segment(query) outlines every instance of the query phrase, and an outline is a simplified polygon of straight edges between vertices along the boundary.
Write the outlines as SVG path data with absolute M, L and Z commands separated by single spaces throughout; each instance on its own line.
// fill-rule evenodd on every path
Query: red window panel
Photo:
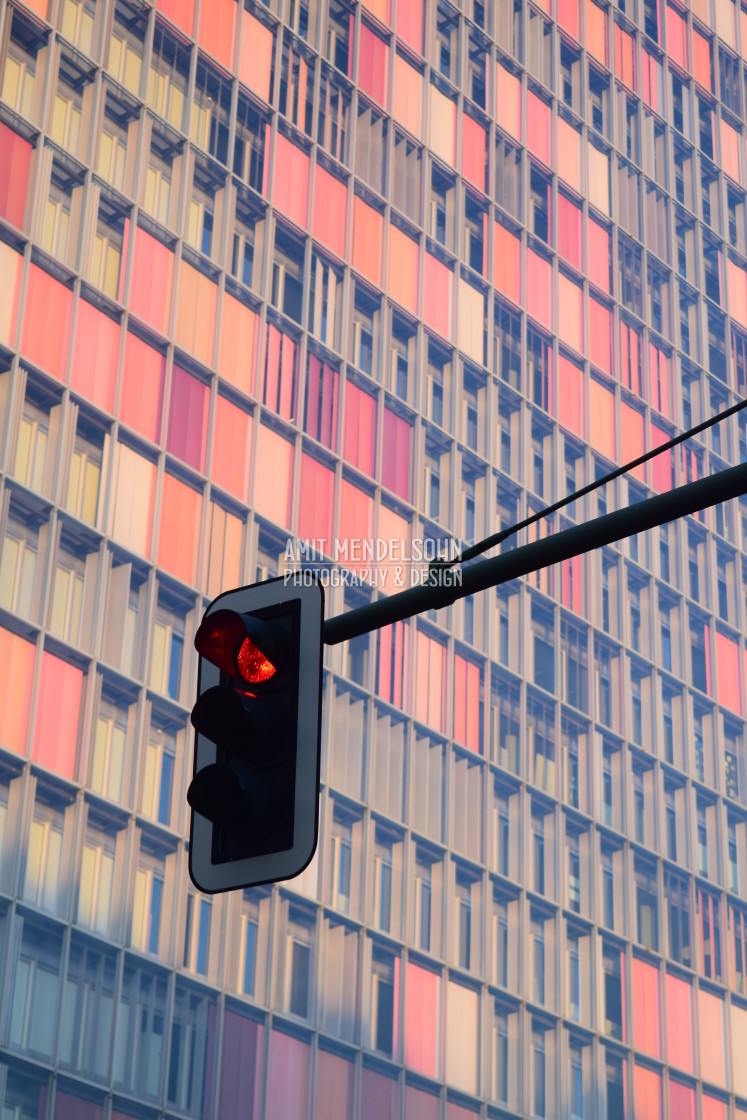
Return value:
M 84 677 L 82 670 L 44 650 L 42 654 L 40 683 L 35 712 L 35 726 L 32 750 L 32 760 L 71 781 L 75 776 L 79 721 Z
M 347 1120 L 355 1113 L 355 1064 L 340 1055 L 332 1053 L 320 1047 L 317 1052 L 315 1088 L 314 1115 L 324 1117 L 328 1120 Z M 235 1115 L 241 1114 L 238 1109 Z
M 423 318 L 426 324 L 448 339 L 452 339 L 453 274 L 446 265 L 426 251 L 425 260 L 423 302 Z
M 29 267 L 26 295 L 24 303 L 24 318 L 21 341 L 21 353 L 32 363 L 62 381 L 66 378 L 71 336 L 73 292 L 32 262 Z M 38 327 L 41 322 L 45 325 L 43 331 Z
M 481 191 L 486 191 L 486 173 L 487 157 L 486 134 L 485 129 L 468 114 L 462 113 L 462 174 Z
M 415 719 L 433 728 L 441 733 L 445 733 L 445 690 L 446 646 L 419 630 L 417 634 L 416 650 L 415 693 Z
M 590 296 L 588 301 L 589 315 L 589 356 L 592 364 L 607 374 L 611 374 L 611 341 L 612 319 L 611 311 L 605 306 Z
M 586 48 L 594 57 L 606 67 L 608 63 L 607 20 L 607 12 L 598 7 L 592 0 L 585 0 Z
M 652 484 L 654 489 L 660 492 L 668 491 L 674 487 L 674 466 L 671 449 L 660 453 L 651 460 L 652 474 Z M 670 440 L 672 434 L 651 423 L 651 433 L 652 449 Z
M 440 978 L 438 974 L 409 961 L 407 965 L 406 982 L 404 1060 L 407 1067 L 434 1079 L 439 1076 L 440 1026 Z M 438 1098 L 431 1098 L 434 1102 L 434 1117 Z
M 637 90 L 634 50 L 634 44 L 632 36 L 616 23 L 615 28 L 615 71 L 619 79 L 631 90 Z
M 139 227 L 135 232 L 135 243 L 130 282 L 129 305 L 133 314 L 163 334 L 167 333 L 168 329 L 174 261 L 173 253 L 164 245 Z
M 634 1074 L 634 1115 L 641 1120 L 661 1120 L 662 1114 L 662 1083 L 660 1074 L 653 1070 L 636 1063 Z
M 644 454 L 644 418 L 642 412 L 621 401 L 621 441 L 622 445 L 621 458 L 622 462 L 626 463 Z M 630 473 L 644 481 L 644 465 L 640 465 Z
M 345 389 L 345 414 L 343 438 L 343 457 L 353 466 L 373 477 L 375 464 L 376 412 L 376 399 L 348 380 Z
M 216 399 L 215 423 L 213 441 L 211 479 L 215 485 L 224 489 L 244 503 L 248 500 L 253 421 L 252 416 L 220 394 Z
M 717 630 L 715 637 L 715 654 L 716 658 L 718 701 L 721 705 L 741 715 L 742 711 L 739 671 L 739 647 L 738 642 Z
M 521 83 L 519 78 L 497 62 L 496 79 L 496 123 L 506 132 L 518 140 L 522 141 L 521 124 Z
M 202 472 L 205 466 L 205 460 L 209 399 L 208 386 L 175 364 L 172 371 L 166 446 L 167 450 L 196 470 Z
M 338 537 L 341 543 L 341 552 L 340 561 L 352 571 L 370 570 L 371 566 L 370 559 L 362 560 L 364 546 L 363 542 L 370 541 L 373 535 L 373 498 L 343 477 L 340 490 L 339 524 Z
M 23 265 L 23 257 L 4 242 L 0 242 L 0 342 L 14 350 L 16 343 L 16 330 L 19 306 L 21 281 Z
M 669 1087 L 670 1116 L 679 1120 L 696 1120 L 695 1108 L 696 1104 L 695 1089 L 670 1078 Z
M 306 228 L 307 218 L 309 175 L 309 156 L 296 146 L 281 133 L 276 134 L 272 197 L 272 203 L 300 227 Z M 270 128 L 268 123 L 265 134 L 265 151 L 269 150 Z M 266 180 L 269 161 L 265 161 L 264 174 Z M 267 194 L 267 181 L 263 185 L 263 194 Z
M 615 460 L 615 421 L 614 394 L 597 380 L 592 378 L 589 385 L 589 418 L 590 422 L 589 435 L 590 441 L 594 448 L 610 460 Z
M 584 571 L 585 561 L 583 556 L 577 556 L 560 564 L 561 578 L 561 601 L 563 605 L 575 613 L 581 615 L 586 615 L 584 590 L 585 584 Z
M 747 272 L 727 256 L 726 264 L 727 276 L 727 286 L 729 306 L 729 311 L 732 317 L 736 319 L 739 324 L 747 329 Z
M 558 252 L 577 269 L 581 271 L 583 267 L 582 260 L 582 213 L 581 208 L 560 192 L 557 199 L 558 208 L 558 232 L 557 236 Z
M 633 956 L 632 965 L 632 1023 L 633 1047 L 659 1059 L 661 1052 L 660 981 L 658 968 Z
M 196 581 L 201 522 L 202 494 L 170 474 L 164 473 L 161 497 L 161 515 L 158 540 L 157 565 L 185 584 L 194 585 Z
M 237 7 L 235 0 L 210 0 L 210 4 L 202 2 L 199 23 L 199 42 L 201 47 L 219 61 L 228 70 L 233 66 L 235 28 Z
M 290 336 L 280 331 L 272 324 L 268 322 L 266 332 L 262 375 L 261 398 L 263 403 L 288 421 L 296 418 L 298 342 Z
M 226 292 L 223 297 L 223 304 L 221 328 L 219 335 L 218 371 L 222 377 L 248 396 L 254 395 L 255 389 L 254 377 L 257 327 L 257 315 L 253 310 Z
M 580 27 L 579 0 L 558 0 L 557 5 L 557 21 L 560 27 L 570 35 L 578 42 L 580 42 Z
M 410 501 L 411 455 L 411 426 L 407 421 L 385 407 L 383 422 L 383 446 L 386 450 L 382 460 L 381 480 L 384 487 L 406 501 Z
M 6 125 L 0 121 L 0 215 L 13 225 L 19 228 L 24 226 L 27 190 L 32 149 L 31 144 Z
M 82 298 L 78 305 L 71 374 L 71 388 L 82 396 L 110 414 L 114 409 L 115 390 L 120 338 L 120 326 L 117 321 L 104 314 Z
M 396 6 L 396 34 L 401 38 L 421 56 L 423 52 L 423 40 L 424 0 L 409 0 L 405 2 L 399 1 Z
M 560 178 L 580 194 L 582 190 L 581 141 L 580 132 L 561 117 L 557 117 L 557 137 L 556 156 L 557 168 Z
M 526 304 L 528 313 L 538 322 L 552 330 L 552 266 L 550 262 L 530 248 L 527 248 L 527 279 Z
M 636 329 L 621 319 L 620 326 L 620 379 L 623 386 L 638 396 L 645 395 L 642 391 L 641 370 L 641 339 Z
M 400 1116 L 399 1095 L 400 1097 L 399 1082 L 386 1074 L 364 1066 L 361 1075 L 361 1120 L 379 1120 L 383 1117 L 391 1117 L 391 1120 L 399 1120 Z M 399 959 L 395 957 L 395 980 L 398 981 L 398 971 Z M 397 1005 L 397 985 L 395 981 L 395 1007 Z
M 312 232 L 314 237 L 340 257 L 344 257 L 345 245 L 347 190 L 345 183 L 325 170 L 321 165 L 317 164 L 315 172 L 315 181 Z
M 165 357 L 128 331 L 126 337 L 119 411 L 120 421 L 155 443 L 160 442 L 164 384 Z
M 380 629 L 378 639 L 377 674 L 377 693 L 387 702 L 401 708 L 406 707 L 406 668 L 408 663 L 409 641 L 409 627 L 407 623 L 399 622 Z
M 259 430 L 256 465 L 255 469 L 254 506 L 258 514 L 285 528 L 290 528 L 291 502 L 291 492 L 293 477 L 294 448 L 292 443 L 273 430 L 261 423 Z
M 193 35 L 195 0 L 157 0 L 156 5 L 159 11 L 189 35 Z
M 541 160 L 545 165 L 550 166 L 551 162 L 551 132 L 552 114 L 550 106 L 529 89 L 527 93 L 527 145 L 533 156 Z
M 297 535 L 302 539 L 314 538 L 328 542 L 327 553 L 332 553 L 334 482 L 334 471 L 306 453 L 302 453 Z
M 700 1055 L 699 1071 L 702 1079 L 716 1086 L 726 1089 L 726 1059 L 724 1001 L 718 996 L 702 988 L 698 992 L 699 1045 Z M 701 902 L 707 904 L 703 895 Z M 712 918 L 710 928 L 714 929 Z
M 701 1120 L 727 1120 L 728 1115 L 726 1103 L 721 1099 L 713 1097 L 708 1094 L 704 1093 L 702 1100 L 702 1107 Z
M 405 60 L 400 54 L 396 52 L 394 62 L 394 89 L 392 111 L 394 118 L 419 140 L 422 135 L 423 91 L 423 75 Z
M 0 747 L 18 754 L 25 755 L 30 707 L 35 651 L 35 645 L 4 628 L 0 628 L 0 663 L 4 666 L 0 682 Z
M 713 80 L 710 41 L 706 38 L 693 25 L 692 32 L 693 75 L 698 83 L 709 91 L 713 93 Z
M 238 76 L 240 81 L 269 104 L 273 53 L 273 35 L 271 30 L 258 20 L 246 9 L 242 8 L 241 46 L 239 55 Z
M 499 222 L 495 222 L 493 229 L 493 241 L 494 283 L 496 288 L 518 305 L 521 301 L 521 278 L 520 271 L 521 249 L 520 237 L 512 233 Z
M 740 133 L 726 121 L 721 119 L 721 164 L 724 171 L 732 180 L 743 185 L 743 181 Z
M 694 1072 L 693 1047 L 692 988 L 688 982 L 669 973 L 666 978 L 668 1061 L 671 1065 L 691 1073 Z
M 583 411 L 583 371 L 564 354 L 560 353 L 558 360 L 558 422 L 579 436 L 583 438 L 584 434 Z
M 583 290 L 581 286 L 562 273 L 558 273 L 558 334 L 560 339 L 581 355 L 584 351 Z
M 454 740 L 465 745 L 475 752 L 481 752 L 480 735 L 480 666 L 456 653 L 454 664 Z
M 588 215 L 587 220 L 587 231 L 588 279 L 604 292 L 611 294 L 611 260 L 610 237 L 609 231 Z
M 383 238 L 383 215 L 366 204 L 357 194 L 354 199 L 354 211 L 352 257 L 352 264 L 355 269 L 378 286 L 381 286 L 381 262 Z
M 313 353 L 309 355 L 307 372 L 304 429 L 309 435 L 334 451 L 337 446 L 338 371 L 332 367 L 326 365 Z
M 413 314 L 417 315 L 419 244 L 394 225 L 389 225 L 388 288 L 390 296 Z
M 211 367 L 213 363 L 214 337 L 218 292 L 217 285 L 206 276 L 183 260 L 180 265 L 175 330 L 175 340 L 177 345 L 195 356 L 203 365 Z
M 358 61 L 358 82 L 360 89 L 384 107 L 388 107 L 388 90 L 389 46 L 381 38 L 364 23 L 361 23 L 360 30 Z
M 666 33 L 667 51 L 671 60 L 684 70 L 688 70 L 687 49 L 687 41 L 686 37 L 687 27 L 684 18 L 674 9 L 670 5 L 666 5 Z

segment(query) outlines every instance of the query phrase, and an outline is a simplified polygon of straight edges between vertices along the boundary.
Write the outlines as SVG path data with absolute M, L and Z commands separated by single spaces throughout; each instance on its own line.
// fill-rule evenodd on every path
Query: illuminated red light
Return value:
M 242 617 L 234 611 L 218 610 L 207 617 L 198 629 L 195 639 L 195 647 L 202 656 L 233 677 L 239 677 L 252 684 L 263 684 L 275 674 L 276 668 L 266 655 L 249 639 Z
M 241 676 L 249 683 L 262 683 L 270 679 L 276 672 L 275 666 L 246 636 L 239 650 L 237 657 L 237 662 Z

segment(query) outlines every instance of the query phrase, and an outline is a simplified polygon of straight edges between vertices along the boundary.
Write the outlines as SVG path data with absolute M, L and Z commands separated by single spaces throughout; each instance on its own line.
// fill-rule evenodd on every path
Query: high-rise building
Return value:
M 747 393 L 746 10 L 732 0 L 618 0 L 617 7 L 588 0 L 270 0 L 0 0 L 0 1114 L 3 1120 L 466 1120 L 521 1116 L 554 1120 L 745 1120 L 747 1116 L 747 502 L 732 503 L 326 652 L 320 839 L 317 858 L 297 881 L 211 898 L 190 887 L 185 842 L 196 655 L 191 642 L 206 602 L 224 589 L 282 572 L 289 540 L 315 538 L 325 564 L 347 546 L 347 570 L 368 570 L 365 542 L 384 541 L 385 592 L 412 578 L 416 551 L 480 538 L 569 493 Z M 540 523 L 545 534 L 747 457 L 743 413 Z M 368 600 L 365 583 L 329 586 L 328 614 Z

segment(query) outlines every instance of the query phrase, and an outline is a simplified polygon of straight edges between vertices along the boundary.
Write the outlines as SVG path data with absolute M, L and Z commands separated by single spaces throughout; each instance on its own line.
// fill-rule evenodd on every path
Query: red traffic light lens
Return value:
M 236 678 L 240 678 L 251 684 L 260 684 L 269 680 L 276 673 L 276 666 L 248 636 L 246 624 L 239 613 L 228 610 L 218 610 L 207 616 L 199 627 L 195 639 L 195 647 L 200 654 L 223 671 Z

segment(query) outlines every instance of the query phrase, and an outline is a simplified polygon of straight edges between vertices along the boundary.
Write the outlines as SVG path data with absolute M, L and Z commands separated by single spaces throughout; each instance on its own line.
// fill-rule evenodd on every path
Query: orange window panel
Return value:
M 233 66 L 234 42 L 237 6 L 236 0 L 211 0 L 207 3 L 203 0 L 201 5 L 199 25 L 199 42 L 202 48 L 219 61 L 225 68 L 229 69 Z
M 135 242 L 130 284 L 129 301 L 131 312 L 162 334 L 166 334 L 168 329 L 174 261 L 173 253 L 164 245 L 139 227 L 135 232 Z
M 404 1058 L 407 1067 L 430 1078 L 438 1078 L 440 1065 L 440 1006 L 441 994 L 440 975 L 408 960 L 406 976 L 406 986 Z M 412 1115 L 427 1116 L 425 1112 L 412 1110 Z M 436 1113 L 436 1098 L 432 1098 L 434 1102 L 434 1116 Z
M 24 225 L 28 182 L 32 148 L 31 144 L 6 125 L 0 121 L 0 214 L 10 223 L 21 229 Z
M 209 278 L 183 260 L 180 265 L 175 330 L 175 340 L 177 345 L 193 355 L 204 365 L 209 367 L 213 365 L 214 333 L 217 304 L 217 286 Z
M 728 1120 L 727 1104 L 719 1098 L 714 1097 L 704 1092 L 702 1100 L 702 1107 L 701 1120 Z
M 267 519 L 284 528 L 290 528 L 291 496 L 293 476 L 294 445 L 272 429 L 261 423 L 259 433 L 255 471 L 254 504 L 256 511 Z
M 558 0 L 557 7 L 557 21 L 560 27 L 570 35 L 578 42 L 580 41 L 580 25 L 579 0 Z
M 499 63 L 497 63 L 496 78 L 496 123 L 505 131 L 518 140 L 522 141 L 521 126 L 521 84 L 520 79 L 511 73 Z
M 270 100 L 270 90 L 273 53 L 273 32 L 253 16 L 250 12 L 243 8 L 241 19 L 241 41 L 239 57 L 238 74 L 239 80 L 268 104 Z
M 621 405 L 621 441 L 622 445 L 621 460 L 626 463 L 644 454 L 644 419 L 641 412 L 633 408 L 623 401 Z M 631 472 L 637 478 L 644 480 L 644 466 L 640 465 Z
M 314 539 L 326 541 L 325 553 L 332 554 L 334 482 L 334 471 L 306 453 L 302 453 L 298 515 L 297 536 L 302 539 Z
M 520 237 L 512 233 L 499 222 L 495 222 L 493 229 L 493 251 L 494 283 L 496 288 L 518 305 L 521 301 L 521 273 L 520 269 L 521 251 Z
M 589 414 L 590 426 L 589 435 L 590 441 L 594 448 L 610 460 L 615 460 L 615 423 L 614 394 L 599 382 L 592 378 L 589 387 Z
M 454 663 L 454 739 L 477 753 L 480 749 L 480 666 L 456 654 Z
M 157 564 L 177 579 L 189 585 L 195 584 L 199 547 L 202 494 L 167 472 L 163 478 L 161 501 L 161 515 L 157 556 Z
M 583 292 L 581 286 L 562 273 L 558 273 L 558 335 L 561 340 L 581 355 L 584 351 Z
M 258 319 L 254 310 L 232 296 L 226 291 L 223 296 L 222 318 L 219 342 L 218 369 L 220 376 L 240 390 L 247 396 L 253 396 L 255 391 L 255 372 L 257 325 Z
M 410 556 L 410 524 L 408 520 L 396 513 L 384 504 L 380 504 L 379 511 L 378 539 L 386 543 L 386 555 L 379 560 L 378 567 L 382 590 L 391 593 L 410 585 L 410 571 L 405 559 Z
M 726 1089 L 726 1060 L 724 1002 L 720 997 L 702 988 L 698 992 L 700 1065 L 699 1071 L 702 1078 L 712 1084 Z
M 693 1049 L 692 987 L 688 982 L 672 974 L 666 974 L 666 998 L 667 1038 L 668 1060 L 671 1065 L 691 1073 L 694 1072 Z
M 32 760 L 70 781 L 75 778 L 78 733 L 83 685 L 83 671 L 45 650 L 42 654 L 41 675 L 35 711 L 35 725 L 32 749 Z
M 379 36 L 364 23 L 360 24 L 358 72 L 358 82 L 360 89 L 384 107 L 388 107 L 388 86 L 389 46 Z
M 352 465 L 370 476 L 374 475 L 376 426 L 376 399 L 362 390 L 351 381 L 348 381 L 345 388 L 345 415 L 343 441 L 343 457 Z
M 363 542 L 371 540 L 373 531 L 373 513 L 374 507 L 373 498 L 343 477 L 340 488 L 340 497 L 338 537 L 341 543 L 340 562 L 349 569 L 358 571 L 371 568 L 370 560 L 361 561 Z
M 166 445 L 168 451 L 201 473 L 205 465 L 209 396 L 209 389 L 207 385 L 174 363 L 172 370 Z
M 724 171 L 733 181 L 743 184 L 741 149 L 741 138 L 739 132 L 730 125 L 726 120 L 721 119 L 721 164 Z
M 314 198 L 312 228 L 313 236 L 340 257 L 344 257 L 347 201 L 347 189 L 346 184 L 317 164 L 315 172 Z
M 527 311 L 535 320 L 552 330 L 552 263 L 528 247 L 526 258 L 527 278 L 526 299 Z
M 529 89 L 527 93 L 527 144 L 530 151 L 548 167 L 551 163 L 551 133 L 552 115 L 550 106 Z
M 570 124 L 558 116 L 557 121 L 557 137 L 556 158 L 558 174 L 564 181 L 580 194 L 582 190 L 581 143 L 580 133 Z
M 612 315 L 608 308 L 593 298 L 589 296 L 589 357 L 592 364 L 607 374 L 611 374 L 611 341 Z
M 607 12 L 600 8 L 591 0 L 586 0 L 585 7 L 586 39 L 586 48 L 595 58 L 605 66 L 608 66 L 607 21 Z
M 48 0 L 23 0 L 24 6 L 38 15 L 41 19 L 46 20 L 48 19 L 48 13 L 49 5 Z
M 305 229 L 307 218 L 309 175 L 309 156 L 279 132 L 276 136 L 272 199 L 273 204 L 284 213 L 297 225 Z M 265 151 L 269 148 L 270 128 L 269 123 L 266 127 L 265 142 Z
M 383 23 L 388 25 L 390 22 L 390 0 L 363 0 L 363 6 L 377 19 Z
M 742 711 L 741 695 L 739 673 L 739 647 L 738 642 L 717 630 L 715 636 L 715 647 L 716 659 L 718 699 L 719 704 L 741 715 Z
M 213 444 L 211 478 L 214 484 L 224 489 L 244 503 L 248 500 L 253 417 L 220 394 L 216 398 L 215 420 Z
M 713 80 L 710 41 L 701 34 L 694 26 L 692 32 L 693 75 L 698 83 L 709 91 L 713 93 Z
M 662 1082 L 660 1074 L 653 1070 L 636 1063 L 634 1071 L 634 1115 L 644 1120 L 661 1120 L 662 1114 Z
M 392 110 L 393 117 L 419 140 L 422 136 L 423 75 L 397 53 L 394 60 L 394 88 Z
M 583 438 L 583 375 L 582 370 L 561 353 L 558 362 L 558 420 L 561 425 Z
M 18 315 L 23 264 L 23 257 L 4 242 L 0 242 L 0 341 L 9 348 L 15 349 L 16 341 L 16 330 Z
M 21 755 L 25 754 L 28 729 L 35 650 L 34 644 L 5 629 L 0 627 L 0 663 L 4 666 L 0 683 L 0 745 L 5 749 Z
M 409 237 L 395 225 L 389 226 L 388 290 L 390 297 L 416 316 L 417 312 L 419 249 L 418 243 Z
M 558 231 L 557 235 L 558 253 L 581 272 L 583 266 L 582 245 L 582 209 L 560 192 L 557 199 L 558 211 Z
M 637 90 L 634 50 L 634 42 L 632 36 L 616 23 L 615 28 L 615 71 L 618 78 L 631 90 Z
M 480 190 L 484 192 L 486 188 L 486 166 L 487 160 L 486 133 L 484 128 L 470 116 L 463 112 L 462 117 L 462 174 Z
M 78 305 L 71 375 L 71 389 L 107 412 L 112 413 L 114 406 L 116 379 L 120 339 L 120 325 L 82 298 Z
M 727 256 L 727 288 L 730 314 L 741 325 L 747 329 L 747 272 Z
M 453 274 L 447 266 L 426 251 L 425 260 L 423 302 L 423 318 L 426 324 L 448 339 L 452 339 L 453 279 Z
M 659 1059 L 661 1053 L 660 975 L 657 967 L 633 956 L 632 965 L 632 1025 L 633 1047 Z
M 423 51 L 424 0 L 399 0 L 396 6 L 396 34 L 401 38 L 421 56 Z
M 383 216 L 357 196 L 354 197 L 352 263 L 355 269 L 378 286 L 381 286 L 381 258 L 383 238 Z
M 666 25 L 667 51 L 671 59 L 684 70 L 688 70 L 686 30 L 687 30 L 685 21 L 681 15 L 669 5 L 666 5 Z
M 24 320 L 21 341 L 21 354 L 31 362 L 60 380 L 65 380 L 71 336 L 73 292 L 34 263 L 30 263 L 24 309 Z M 44 322 L 44 330 L 39 329 L 39 322 Z
M 178 26 L 190 36 L 193 35 L 195 0 L 156 0 L 156 7 L 164 16 Z
M 119 410 L 120 421 L 155 443 L 160 442 L 165 366 L 165 357 L 129 331 L 126 336 Z

